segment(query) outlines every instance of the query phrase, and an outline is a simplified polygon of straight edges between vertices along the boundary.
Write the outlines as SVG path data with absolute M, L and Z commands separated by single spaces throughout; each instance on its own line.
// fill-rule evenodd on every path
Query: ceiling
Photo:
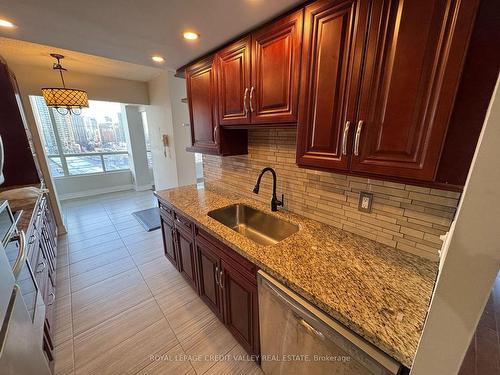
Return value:
M 38 66 L 46 68 L 48 73 L 52 71 L 52 65 L 56 60 L 50 56 L 50 53 L 58 53 L 65 56 L 62 65 L 71 72 L 77 72 L 140 81 L 148 81 L 160 74 L 162 70 L 158 68 L 130 63 L 72 51 L 60 48 L 18 40 L 0 37 L 0 55 L 6 60 L 8 64 L 18 64 L 23 65 Z
M 43 44 L 65 49 L 151 67 L 175 69 L 200 56 L 242 33 L 278 15 L 284 11 L 302 2 L 301 0 L 122 0 L 87 0 L 78 2 L 63 0 L 0 0 L 0 18 L 5 18 L 15 23 L 16 29 L 0 29 L 0 36 Z M 182 32 L 188 29 L 195 31 L 201 35 L 197 41 L 187 42 L 182 37 Z M 150 60 L 153 54 L 162 55 L 166 61 L 160 65 Z

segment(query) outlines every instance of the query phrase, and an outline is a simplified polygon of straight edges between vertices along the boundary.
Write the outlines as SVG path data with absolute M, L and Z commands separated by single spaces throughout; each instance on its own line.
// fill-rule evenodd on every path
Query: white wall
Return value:
M 118 191 L 129 190 L 134 188 L 134 183 L 132 174 L 130 170 L 122 171 L 109 172 L 105 174 L 92 174 L 54 178 L 53 180 L 60 200 L 72 199 Z
M 437 282 L 427 318 L 411 372 L 412 375 L 457 374 L 484 308 L 500 266 L 500 97 L 499 78 L 478 144 L 455 221 L 455 227 L 450 239 L 446 256 L 442 264 L 442 269 Z
M 149 91 L 150 105 L 145 106 L 148 124 L 153 162 L 153 171 L 156 190 L 166 189 L 182 185 L 195 183 L 194 160 L 194 155 L 185 151 L 185 147 L 189 144 L 189 127 L 182 127 L 182 123 L 186 118 L 188 110 L 186 105 L 180 102 L 180 98 L 184 97 L 185 93 L 184 81 L 174 77 L 173 72 L 165 72 L 149 82 Z M 162 139 L 165 133 L 169 140 L 169 147 L 164 148 Z
M 189 185 L 195 183 L 196 179 L 194 153 L 190 152 L 186 152 L 186 147 L 191 146 L 191 134 L 189 126 L 183 126 L 183 124 L 189 124 L 190 121 L 188 107 L 186 103 L 181 102 L 181 99 L 186 98 L 187 96 L 185 79 L 175 77 L 174 73 L 170 73 L 168 81 L 169 85 L 172 109 L 174 135 L 178 176 L 178 182 L 179 186 Z
M 138 106 L 127 105 L 122 107 L 122 111 L 126 114 L 126 135 L 129 154 L 130 165 L 134 181 L 134 189 L 139 191 L 144 190 L 151 189 L 152 185 L 152 178 L 147 161 L 147 151 L 141 113 Z
M 143 82 L 87 74 L 75 72 L 69 72 L 66 78 L 68 86 L 76 87 L 87 91 L 90 99 L 95 100 L 114 101 L 116 102 L 138 104 L 149 104 L 148 89 L 147 83 Z M 41 67 L 25 65 L 17 65 L 13 64 L 9 66 L 16 76 L 24 105 L 24 109 L 29 127 L 33 137 L 33 142 L 37 156 L 45 155 L 44 148 L 41 141 L 29 100 L 29 95 L 41 95 L 41 88 L 53 85 L 60 86 L 60 81 L 59 76 L 50 69 Z M 39 157 L 38 159 L 48 190 L 57 192 L 57 186 L 51 178 L 45 157 Z M 54 209 L 59 232 L 62 234 L 66 232 L 62 219 L 57 194 L 50 194 L 51 203 Z M 107 188 L 103 184 L 102 188 Z M 62 189 L 63 185 L 59 184 Z

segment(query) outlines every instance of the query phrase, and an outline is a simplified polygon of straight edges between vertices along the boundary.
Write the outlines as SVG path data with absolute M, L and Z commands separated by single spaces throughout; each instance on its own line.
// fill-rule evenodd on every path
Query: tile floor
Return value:
M 500 273 L 499 273 L 494 284 L 488 301 L 479 322 L 474 335 L 461 367 L 459 375 L 496 375 L 500 374 Z
M 55 371 L 56 375 L 87 374 L 263 374 L 254 362 L 236 360 L 246 353 L 222 324 L 164 257 L 161 231 L 146 232 L 132 216 L 131 212 L 157 206 L 151 191 L 145 192 L 123 192 L 64 202 L 63 207 L 68 234 L 60 238 L 57 266 L 57 282 L 55 314 Z

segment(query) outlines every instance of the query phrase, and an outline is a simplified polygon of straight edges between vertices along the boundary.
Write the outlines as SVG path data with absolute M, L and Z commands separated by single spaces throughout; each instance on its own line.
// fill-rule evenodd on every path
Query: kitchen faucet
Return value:
M 283 206 L 283 196 L 282 194 L 282 199 L 281 201 L 277 199 L 276 190 L 276 182 L 277 178 L 276 173 L 273 168 L 269 167 L 265 167 L 260 173 L 258 177 L 257 182 L 253 190 L 254 193 L 257 194 L 259 193 L 260 184 L 261 180 L 262 177 L 265 172 L 270 171 L 272 175 L 273 179 L 273 189 L 272 194 L 273 194 L 271 202 L 271 211 L 275 212 L 276 211 L 278 206 Z

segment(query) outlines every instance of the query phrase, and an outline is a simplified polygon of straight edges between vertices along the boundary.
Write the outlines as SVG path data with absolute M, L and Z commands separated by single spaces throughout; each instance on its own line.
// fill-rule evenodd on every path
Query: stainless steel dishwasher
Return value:
M 259 314 L 260 326 L 261 358 L 262 368 L 266 375 L 332 374 L 339 375 L 379 375 L 398 374 L 405 368 L 374 346 L 334 320 L 262 271 L 258 271 L 258 280 Z

